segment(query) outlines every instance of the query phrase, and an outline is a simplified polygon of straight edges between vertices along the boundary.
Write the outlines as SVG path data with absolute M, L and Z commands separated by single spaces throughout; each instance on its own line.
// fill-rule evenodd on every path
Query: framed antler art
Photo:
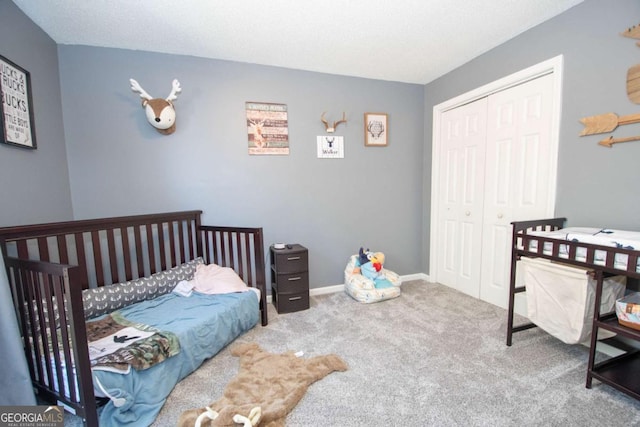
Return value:
M 365 146 L 387 146 L 388 142 L 388 115 L 385 113 L 365 113 L 364 116 Z

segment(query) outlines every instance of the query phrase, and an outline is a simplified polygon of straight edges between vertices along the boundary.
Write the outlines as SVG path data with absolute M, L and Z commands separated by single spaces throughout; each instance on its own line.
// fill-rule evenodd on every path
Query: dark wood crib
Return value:
M 0 246 L 3 254 L 33 385 L 41 400 L 63 405 L 71 412 L 81 417 L 88 426 L 98 426 L 97 408 L 88 352 L 82 290 L 121 283 L 163 271 L 200 257 L 206 262 L 233 268 L 248 286 L 259 288 L 261 295 L 260 307 L 262 326 L 267 325 L 265 266 L 262 228 L 256 228 L 201 225 L 201 210 L 61 222 L 0 228 Z

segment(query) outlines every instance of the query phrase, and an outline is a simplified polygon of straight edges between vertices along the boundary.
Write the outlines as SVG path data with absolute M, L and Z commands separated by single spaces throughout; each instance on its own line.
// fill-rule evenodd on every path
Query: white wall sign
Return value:
M 4 57 L 0 56 L 0 95 L 1 99 L 0 106 L 0 129 L 2 133 L 0 141 L 5 143 L 27 148 L 36 149 L 31 93 L 30 74 L 25 70 Z
M 317 136 L 317 158 L 344 158 L 344 136 L 336 136 L 330 135 L 328 136 Z

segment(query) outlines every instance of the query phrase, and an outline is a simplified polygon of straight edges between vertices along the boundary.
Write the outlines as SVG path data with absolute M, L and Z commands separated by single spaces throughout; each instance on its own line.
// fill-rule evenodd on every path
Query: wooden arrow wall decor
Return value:
M 640 114 L 633 114 L 620 117 L 614 113 L 607 113 L 599 115 L 586 117 L 579 120 L 585 126 L 579 135 L 581 136 L 611 132 L 621 125 L 636 123 L 640 123 Z M 626 87 L 628 98 L 636 104 L 640 104 L 640 63 L 629 68 L 627 74 Z M 636 141 L 640 141 L 640 136 L 636 136 L 620 138 L 614 138 L 612 134 L 609 138 L 602 139 L 597 144 L 610 148 L 617 143 Z M 634 39 L 640 40 L 640 24 L 629 28 L 621 33 L 622 36 Z M 636 42 L 636 45 L 640 46 L 640 42 Z
M 610 132 L 616 129 L 620 125 L 636 123 L 640 123 L 640 114 L 633 114 L 620 117 L 614 113 L 606 113 L 601 115 L 591 116 L 580 119 L 580 121 L 585 127 L 579 135 L 581 136 L 604 133 Z
M 626 87 L 627 95 L 630 101 L 636 104 L 640 104 L 640 63 L 629 68 L 627 72 Z
M 622 36 L 640 40 L 640 25 L 638 25 L 629 28 L 621 34 Z
M 613 136 L 609 136 L 611 137 L 601 140 L 598 144 L 609 148 L 612 148 L 613 144 L 625 142 L 629 142 L 636 141 L 640 140 L 640 136 L 636 136 L 621 138 L 614 138 Z

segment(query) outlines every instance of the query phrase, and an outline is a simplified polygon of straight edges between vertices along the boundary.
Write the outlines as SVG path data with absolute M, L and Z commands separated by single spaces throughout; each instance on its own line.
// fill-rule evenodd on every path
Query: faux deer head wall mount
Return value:
M 131 89 L 135 92 L 139 93 L 142 99 L 142 106 L 145 110 L 146 116 L 149 123 L 159 132 L 166 135 L 171 134 L 175 131 L 176 125 L 176 115 L 173 103 L 181 89 L 180 84 L 176 78 L 172 83 L 172 89 L 168 97 L 164 99 L 160 98 L 154 98 L 145 91 L 136 80 L 130 78 Z
M 337 126 L 342 123 L 346 123 L 347 122 L 346 118 L 346 114 L 347 113 L 343 112 L 343 116 L 341 120 L 335 121 L 334 120 L 333 125 L 330 126 L 328 121 L 324 118 L 324 116 L 326 112 L 323 112 L 321 116 L 321 120 L 323 124 L 324 122 L 325 128 L 327 133 L 334 133 Z

